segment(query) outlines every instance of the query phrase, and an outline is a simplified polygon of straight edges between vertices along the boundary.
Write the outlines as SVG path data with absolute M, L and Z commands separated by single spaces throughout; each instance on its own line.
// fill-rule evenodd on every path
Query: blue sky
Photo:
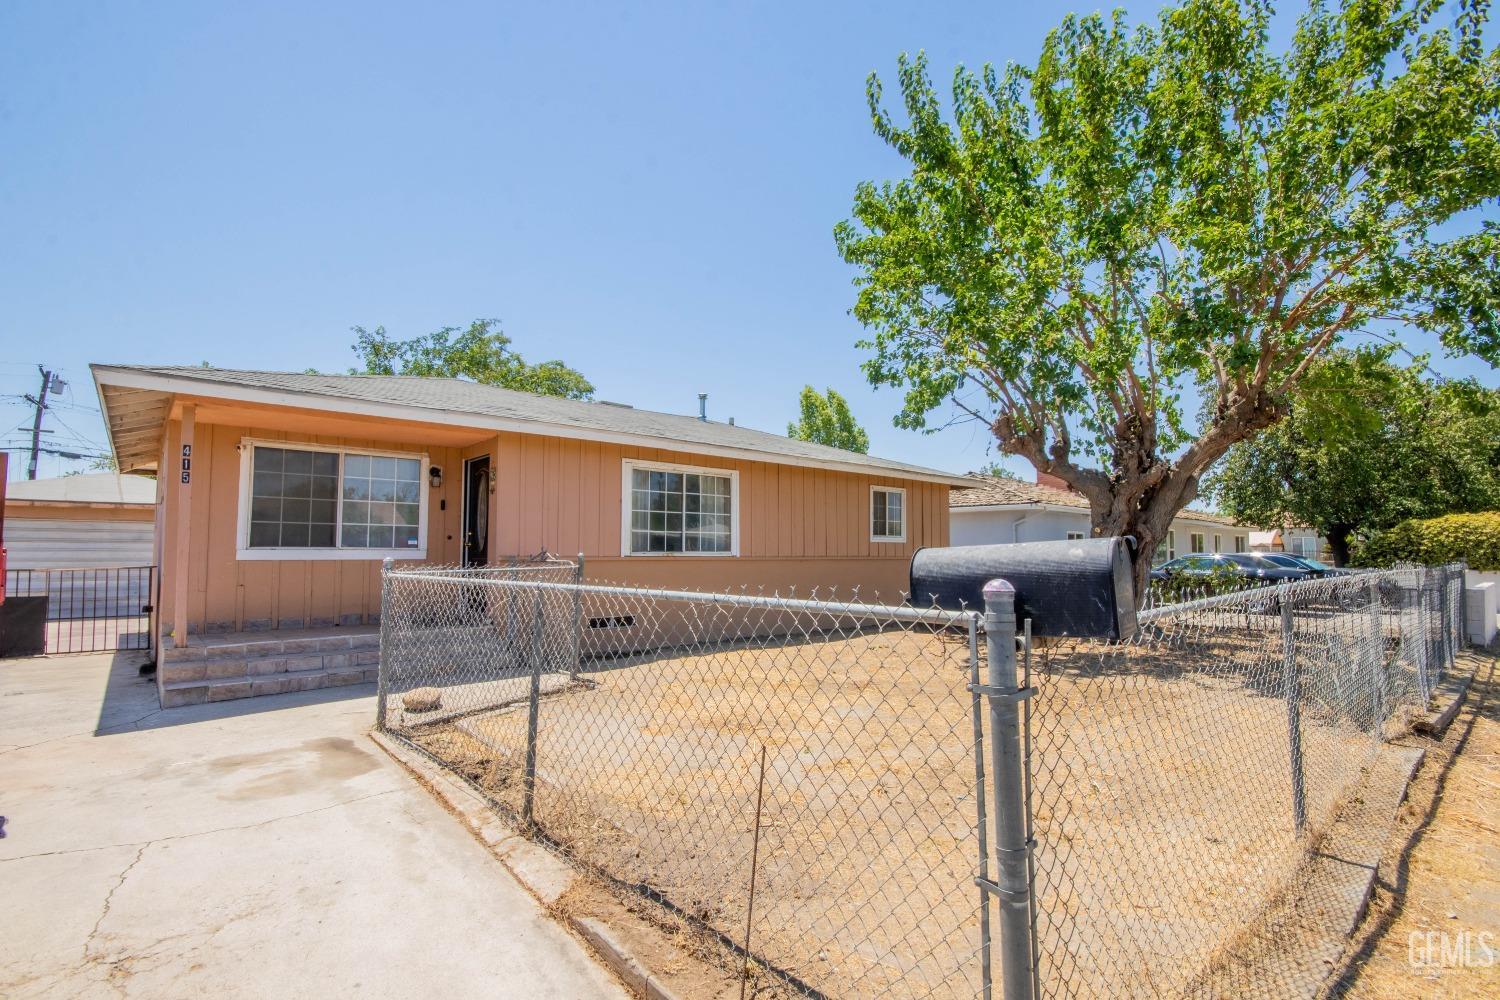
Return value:
M 892 428 L 898 393 L 871 390 L 860 373 L 850 269 L 837 258 L 831 234 L 859 180 L 900 176 L 902 163 L 870 133 L 863 84 L 871 69 L 893 79 L 897 53 L 926 48 L 941 81 L 955 64 L 1030 60 L 1069 4 L 651 4 L 441 4 L 254 4 L 29 2 L 0 7 L 0 394 L 5 444 L 30 417 L 15 395 L 35 391 L 37 362 L 60 369 L 73 385 L 47 423 L 58 446 L 105 441 L 86 367 L 90 361 L 338 371 L 352 363 L 350 326 L 383 324 L 397 337 L 496 316 L 528 359 L 561 358 L 590 376 L 603 399 L 692 413 L 699 390 L 710 393 L 710 415 L 781 433 L 806 382 L 843 391 L 871 433 L 873 453 L 962 472 L 991 458 L 984 430 L 965 426 L 925 436 Z M 1438 368 L 1500 384 L 1493 371 L 1473 363 L 1442 362 Z M 43 459 L 43 475 L 56 475 L 77 464 Z

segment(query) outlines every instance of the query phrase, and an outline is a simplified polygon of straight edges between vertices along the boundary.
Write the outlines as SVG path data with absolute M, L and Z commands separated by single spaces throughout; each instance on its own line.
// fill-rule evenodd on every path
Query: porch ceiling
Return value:
M 172 403 L 171 393 L 105 385 L 100 387 L 102 408 L 106 416 L 110 440 L 121 473 L 157 471 L 165 422 Z

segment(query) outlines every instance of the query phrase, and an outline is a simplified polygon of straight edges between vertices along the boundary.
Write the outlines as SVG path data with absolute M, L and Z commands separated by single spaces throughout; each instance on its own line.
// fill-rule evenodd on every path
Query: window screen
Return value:
M 872 538 L 882 538 L 899 539 L 904 537 L 904 492 L 899 490 L 874 489 L 872 493 Z
M 683 552 L 727 553 L 732 551 L 732 479 L 727 476 L 641 468 L 633 468 L 631 473 L 630 542 L 632 553 Z
M 250 547 L 331 547 L 335 545 L 335 527 L 337 522 L 339 454 L 335 453 L 261 447 L 254 448 L 249 540 Z

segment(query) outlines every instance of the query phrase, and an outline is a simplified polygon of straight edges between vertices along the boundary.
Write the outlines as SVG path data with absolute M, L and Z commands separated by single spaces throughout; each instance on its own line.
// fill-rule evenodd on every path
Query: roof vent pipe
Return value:
M 728 418 L 728 426 L 735 426 L 735 418 L 732 416 Z
M 705 391 L 698 393 L 699 407 L 699 414 L 698 419 L 701 421 L 707 421 L 706 406 L 708 395 Z

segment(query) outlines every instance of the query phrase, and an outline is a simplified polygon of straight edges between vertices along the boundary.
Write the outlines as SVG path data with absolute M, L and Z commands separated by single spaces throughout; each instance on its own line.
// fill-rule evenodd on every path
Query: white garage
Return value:
M 9 570 L 150 566 L 154 561 L 155 481 L 146 477 L 104 473 L 69 476 L 56 479 L 10 482 L 5 490 L 4 543 Z

